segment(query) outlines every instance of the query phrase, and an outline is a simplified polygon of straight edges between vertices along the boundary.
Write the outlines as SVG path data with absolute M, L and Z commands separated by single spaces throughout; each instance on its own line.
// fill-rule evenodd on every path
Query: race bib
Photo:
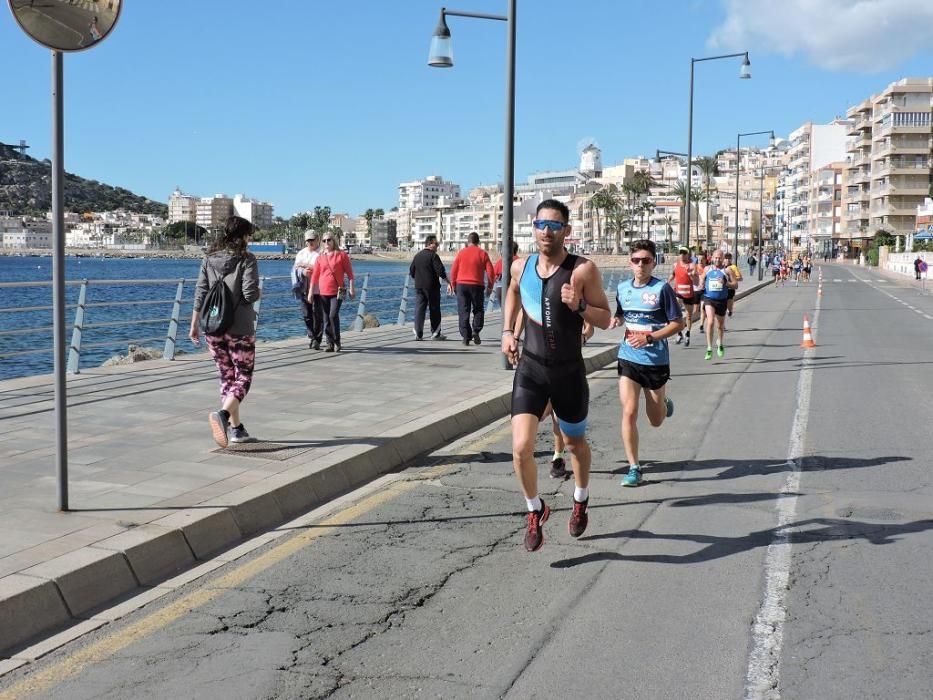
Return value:
M 722 291 L 723 287 L 723 279 L 710 279 L 708 282 L 710 292 L 717 292 Z
M 637 335 L 643 336 L 655 329 L 651 325 L 637 324 L 626 324 L 624 335 L 624 342 L 630 345 L 631 338 Z

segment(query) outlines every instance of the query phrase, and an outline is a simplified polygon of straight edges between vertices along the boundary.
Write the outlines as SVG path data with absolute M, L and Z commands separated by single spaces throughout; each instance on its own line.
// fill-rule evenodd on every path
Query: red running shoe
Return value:
M 588 524 L 588 515 L 586 511 L 588 503 L 588 498 L 582 502 L 573 501 L 573 510 L 568 525 L 569 534 L 575 538 L 583 534 Z
M 542 527 L 549 517 L 550 510 L 546 503 L 542 499 L 542 510 L 529 512 L 527 516 L 527 528 L 524 540 L 525 549 L 529 552 L 534 552 L 541 548 L 544 542 L 543 531 Z

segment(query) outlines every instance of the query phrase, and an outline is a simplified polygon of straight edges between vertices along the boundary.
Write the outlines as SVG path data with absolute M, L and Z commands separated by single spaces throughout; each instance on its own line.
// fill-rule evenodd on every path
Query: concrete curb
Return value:
M 375 445 L 348 445 L 310 464 L 296 457 L 292 468 L 241 489 L 50 560 L 23 572 L 0 578 L 0 663 L 42 636 L 95 618 L 96 611 L 120 598 L 145 590 L 263 531 L 269 530 L 399 467 L 416 456 L 430 452 L 509 414 L 512 376 L 503 372 L 502 380 L 491 390 L 432 415 L 420 417 L 383 432 Z M 587 375 L 616 361 L 618 347 L 614 335 L 583 348 Z M 738 300 L 772 283 L 766 280 L 736 294 Z

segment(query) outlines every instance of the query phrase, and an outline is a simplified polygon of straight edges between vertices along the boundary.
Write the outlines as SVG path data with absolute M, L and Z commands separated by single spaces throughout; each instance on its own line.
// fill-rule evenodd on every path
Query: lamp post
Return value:
M 686 193 L 686 231 L 689 244 L 690 206 L 690 200 L 692 177 L 692 140 L 693 118 L 694 73 L 695 63 L 725 59 L 743 57 L 739 75 L 740 79 L 751 79 L 749 55 L 747 51 L 738 53 L 699 58 L 691 58 L 690 73 L 688 140 Z
M 502 235 L 500 243 L 500 254 L 502 261 L 502 278 L 503 300 L 510 284 L 510 269 L 512 258 L 513 220 L 515 84 L 516 5 L 518 0 L 508 0 L 508 12 L 507 16 L 451 10 L 441 8 L 439 22 L 433 35 L 429 54 L 429 65 L 433 67 L 453 67 L 453 62 L 450 31 L 446 22 L 446 16 L 456 16 L 506 22 L 507 32 L 506 63 L 506 93 L 503 212 L 502 213 Z M 507 358 L 503 355 L 503 368 L 510 369 Z
M 738 133 L 737 137 L 736 154 L 736 187 L 735 196 L 736 214 L 735 229 L 733 247 L 733 252 L 737 260 L 738 257 L 738 221 L 739 199 L 740 157 L 740 141 L 743 136 L 749 136 L 766 134 L 770 134 L 769 142 L 769 146 L 774 146 L 775 139 L 773 130 L 766 130 L 762 131 Z
M 763 270 L 760 261 L 762 254 L 763 208 L 763 191 L 764 165 L 761 166 L 759 176 L 759 223 L 758 242 L 756 259 L 759 259 L 759 263 L 758 278 L 760 282 L 763 278 Z M 776 219 L 776 208 L 775 210 L 775 221 Z

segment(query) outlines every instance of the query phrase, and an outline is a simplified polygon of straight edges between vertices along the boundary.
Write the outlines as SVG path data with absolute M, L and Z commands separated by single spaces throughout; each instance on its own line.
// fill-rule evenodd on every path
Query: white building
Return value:
M 52 248 L 52 227 L 49 221 L 26 217 L 0 216 L 0 233 L 3 248 Z
M 170 196 L 168 204 L 168 221 L 170 224 L 183 221 L 195 222 L 197 217 L 197 209 L 198 197 L 186 194 L 176 187 L 176 189 Z
M 273 206 L 269 203 L 248 198 L 241 194 L 236 194 L 233 200 L 233 209 L 235 214 L 249 221 L 258 229 L 268 230 L 272 227 L 273 219 Z
M 433 175 L 423 179 L 399 184 L 399 208 L 414 210 L 436 206 L 440 197 L 444 197 L 448 202 L 460 199 L 460 186 L 456 183 L 444 181 L 440 176 Z

